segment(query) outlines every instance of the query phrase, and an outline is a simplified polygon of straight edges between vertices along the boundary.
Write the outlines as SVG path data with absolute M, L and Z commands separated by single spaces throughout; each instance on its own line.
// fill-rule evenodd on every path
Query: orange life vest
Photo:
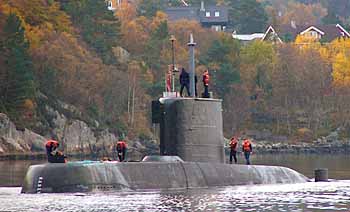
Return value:
M 126 148 L 127 146 L 125 142 L 123 141 L 118 141 L 117 144 L 117 150 L 122 150 Z
M 59 143 L 57 141 L 53 140 L 48 140 L 45 145 L 47 147 L 45 148 L 56 147 L 56 149 L 59 145 Z
M 244 139 L 243 147 L 243 151 L 248 152 L 252 151 L 251 150 L 251 146 L 250 148 L 251 144 L 250 142 L 247 138 L 245 141 Z
M 209 84 L 209 80 L 210 76 L 209 78 L 209 73 L 204 73 L 203 76 L 203 81 L 206 86 L 210 85 Z
M 236 150 L 237 146 L 237 139 L 236 138 L 232 138 L 230 142 L 230 145 L 231 149 Z
M 171 73 L 167 73 L 166 80 L 166 88 L 167 92 L 170 92 L 171 90 Z

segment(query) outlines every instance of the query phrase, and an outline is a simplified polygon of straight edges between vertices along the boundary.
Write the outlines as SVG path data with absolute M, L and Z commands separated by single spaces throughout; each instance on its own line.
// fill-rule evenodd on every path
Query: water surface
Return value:
M 257 211 L 308 211 L 312 212 L 322 211 L 326 212 L 341 211 L 348 212 L 350 209 L 350 181 L 340 181 L 336 182 L 316 183 L 311 182 L 302 184 L 284 185 L 235 186 L 235 187 L 204 189 L 170 192 L 162 192 L 108 193 L 70 194 L 19 194 L 19 188 L 0 188 L 0 211 L 9 212 L 25 211 L 30 212 L 57 212 L 61 211 L 80 212 L 104 212 L 127 211 L 143 211 L 147 212 L 158 211 Z
M 94 193 L 82 194 L 20 194 L 20 187 L 4 187 L 7 186 L 20 186 L 28 165 L 44 163 L 46 161 L 0 161 L 0 212 L 9 212 L 25 211 L 32 212 L 57 212 L 61 211 L 78 212 L 104 212 L 127 211 L 142 211 L 146 212 L 161 211 L 257 211 L 287 211 L 334 212 L 339 211 L 350 212 L 350 157 L 346 155 L 252 155 L 252 164 L 276 165 L 289 167 L 313 179 L 313 171 L 317 168 L 328 168 L 330 178 L 337 179 L 330 182 L 323 182 L 319 183 L 311 182 L 299 184 L 271 185 L 253 185 L 218 188 L 173 191 L 127 192 Z M 239 155 L 239 162 L 243 163 L 243 157 Z

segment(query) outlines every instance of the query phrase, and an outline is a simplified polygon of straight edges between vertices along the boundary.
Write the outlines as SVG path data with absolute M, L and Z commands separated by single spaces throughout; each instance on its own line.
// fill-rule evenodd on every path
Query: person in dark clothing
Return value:
M 123 140 L 119 140 L 116 145 L 117 155 L 120 162 L 123 162 L 125 159 L 127 148 L 126 142 Z
M 233 157 L 236 164 L 237 162 L 237 156 L 236 158 L 237 151 L 237 147 L 238 141 L 236 137 L 232 137 L 230 141 L 230 164 L 232 164 L 232 159 Z
M 180 92 L 180 96 L 183 97 L 183 89 L 186 88 L 188 96 L 190 96 L 190 92 L 189 88 L 190 82 L 190 77 L 188 72 L 183 68 L 182 69 L 180 76 L 180 83 L 181 87 Z
M 208 88 L 209 84 L 209 71 L 207 70 L 205 70 L 203 74 L 203 80 L 202 78 L 204 88 L 204 92 L 203 97 L 205 98 L 209 98 L 209 92 Z
M 245 139 L 242 146 L 242 150 L 244 154 L 246 160 L 246 164 L 249 165 L 250 165 L 250 155 L 252 152 L 252 147 L 251 143 L 249 139 Z
M 46 153 L 48 158 L 48 162 L 51 163 L 66 163 L 66 156 L 60 151 L 58 151 L 59 144 L 57 141 L 53 140 L 48 140 L 45 145 L 46 149 Z
M 198 80 L 197 75 L 195 75 L 195 96 L 198 97 L 197 88 L 197 84 Z

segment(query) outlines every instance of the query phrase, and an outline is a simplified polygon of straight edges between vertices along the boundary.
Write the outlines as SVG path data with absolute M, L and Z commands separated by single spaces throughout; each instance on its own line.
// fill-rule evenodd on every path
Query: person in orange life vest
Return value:
M 116 147 L 118 158 L 120 162 L 123 162 L 125 159 L 126 154 L 127 146 L 126 142 L 123 140 L 119 140 L 116 145 Z
M 237 151 L 237 147 L 238 141 L 236 137 L 232 137 L 229 144 L 230 146 L 230 164 L 232 164 L 232 158 L 234 158 L 235 163 L 237 163 L 237 159 L 236 155 Z
M 209 98 L 209 91 L 208 89 L 210 76 L 209 75 L 209 71 L 207 70 L 205 70 L 203 74 L 203 80 L 202 78 L 204 88 L 204 92 L 203 97 L 205 98 Z
M 242 146 L 242 150 L 244 154 L 246 160 L 246 164 L 249 165 L 250 165 L 250 155 L 252 151 L 252 146 L 250 141 L 247 137 L 246 139 L 244 139 Z
M 171 76 L 172 78 L 171 74 L 172 76 L 172 71 L 169 69 L 166 76 L 166 90 L 167 92 L 171 92 Z
M 59 143 L 57 141 L 53 140 L 48 140 L 45 145 L 46 149 L 46 153 L 48 158 L 48 162 L 51 163 L 65 163 L 66 161 L 66 156 L 60 151 L 58 151 Z

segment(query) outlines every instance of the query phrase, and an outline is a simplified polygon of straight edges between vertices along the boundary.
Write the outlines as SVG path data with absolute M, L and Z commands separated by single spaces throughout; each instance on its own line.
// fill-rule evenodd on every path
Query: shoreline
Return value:
M 291 154 L 295 155 L 304 154 L 316 155 L 321 154 L 350 154 L 350 142 L 344 143 L 316 145 L 312 143 L 290 144 L 292 143 L 278 143 L 260 142 L 256 142 L 253 147 L 253 152 L 256 154 L 262 154 L 260 155 L 269 154 Z M 26 153 L 16 153 L 0 154 L 0 161 L 31 160 L 46 160 L 46 153 L 42 152 L 30 152 Z M 96 154 L 67 154 L 68 158 L 79 159 L 93 158 L 97 160 Z M 225 153 L 229 156 L 229 149 L 227 146 L 225 149 Z M 241 152 L 239 148 L 238 152 Z
M 321 142 L 319 141 L 308 143 L 273 143 L 265 141 L 256 142 L 255 147 L 253 145 L 253 152 L 255 150 L 256 152 L 264 154 L 264 153 L 273 154 L 279 153 L 284 154 L 288 153 L 293 154 L 326 154 L 324 153 L 331 154 L 348 154 L 350 151 L 350 142 L 348 141 Z

